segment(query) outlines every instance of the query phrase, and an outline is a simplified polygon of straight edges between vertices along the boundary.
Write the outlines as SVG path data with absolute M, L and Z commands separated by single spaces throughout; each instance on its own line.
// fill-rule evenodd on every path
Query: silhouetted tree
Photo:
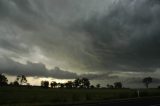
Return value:
M 115 88 L 122 88 L 122 83 L 120 82 L 115 82 L 114 85 Z
M 100 84 L 98 84 L 97 83 L 96 88 L 100 88 Z
M 13 86 L 13 82 L 11 82 L 10 81 L 9 86 Z
M 89 79 L 86 78 L 82 78 L 81 81 L 83 89 L 84 88 L 89 88 L 90 84 L 90 83 Z
M 60 83 L 60 88 L 64 88 L 65 85 L 62 83 Z
M 28 82 L 27 81 L 27 80 L 25 75 L 18 75 L 16 79 L 16 81 L 20 83 L 22 85 Z
M 49 86 L 49 81 L 41 81 L 41 87 L 46 88 L 50 87 Z
M 60 88 L 61 83 L 57 83 L 57 88 Z
M 9 86 L 19 86 L 19 85 L 18 81 L 13 81 L 15 82 L 10 82 Z
M 142 80 L 142 81 L 145 85 L 147 89 L 149 85 L 151 82 L 152 84 L 152 78 L 151 77 L 147 77 Z
M 75 79 L 73 83 L 74 83 L 74 86 L 75 88 L 79 88 L 81 84 L 81 79 L 77 78 L 78 79 Z
M 13 86 L 19 86 L 20 85 L 18 81 L 14 81 L 13 84 Z
M 31 86 L 30 83 L 25 84 L 28 86 Z
M 41 87 L 44 87 L 44 81 L 41 81 Z
M 89 88 L 90 86 L 90 82 L 88 78 L 84 78 L 80 79 L 78 78 L 74 80 L 73 84 L 75 88 Z
M 8 84 L 8 80 L 5 76 L 5 75 L 0 74 L 0 86 L 6 86 Z
M 57 82 L 53 81 L 52 81 L 50 85 L 51 85 L 51 88 L 56 88 L 57 84 L 58 86 Z
M 90 88 L 92 88 L 92 89 L 96 87 L 93 85 L 91 85 Z
M 113 85 L 107 84 L 107 88 L 113 89 L 115 87 Z
M 65 86 L 65 84 L 61 83 L 57 83 L 58 88 L 64 88 Z
M 71 81 L 67 81 L 69 82 L 65 83 L 66 88 L 72 88 L 73 86 L 73 82 Z

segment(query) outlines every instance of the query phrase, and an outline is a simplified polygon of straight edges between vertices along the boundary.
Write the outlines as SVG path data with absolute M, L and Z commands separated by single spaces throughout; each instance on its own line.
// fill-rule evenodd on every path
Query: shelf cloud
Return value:
M 159 37 L 160 31 L 159 29 L 160 25 L 160 4 L 159 0 L 99 0 L 101 1 L 93 0 L 83 0 L 79 1 L 71 0 L 33 0 L 1 0 L 0 4 L 0 67 L 1 73 L 8 73 L 12 75 L 21 74 L 25 74 L 30 76 L 49 77 L 53 77 L 61 79 L 70 79 L 81 76 L 78 75 L 83 75 L 92 79 L 103 78 L 120 78 L 116 73 L 121 73 L 121 77 L 123 72 L 145 73 L 155 73 L 160 67 L 160 35 Z M 96 74 L 85 74 L 87 73 L 98 73 Z M 59 67 L 61 68 L 54 68 Z

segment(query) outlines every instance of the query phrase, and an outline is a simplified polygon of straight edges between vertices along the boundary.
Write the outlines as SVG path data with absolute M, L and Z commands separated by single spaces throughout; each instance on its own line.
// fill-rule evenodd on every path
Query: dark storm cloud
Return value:
M 8 39 L 0 39 L 0 47 L 4 49 L 18 53 L 24 53 L 24 52 L 28 53 L 29 52 L 29 48 L 22 45 L 19 45 L 18 41 L 16 40 L 9 41 Z M 15 42 L 16 42 L 16 43 L 15 44 Z
M 42 17 L 38 15 L 41 15 L 39 14 L 38 14 L 36 10 L 31 4 L 32 2 L 29 0 L 1 0 L 0 3 L 0 17 L 1 19 L 6 21 L 10 23 L 7 24 L 14 24 L 20 27 L 21 28 L 23 28 L 27 30 L 27 29 L 30 30 L 34 30 L 38 28 L 39 28 L 37 24 L 37 23 L 42 22 Z
M 89 17 L 92 12 L 96 12 L 96 11 L 100 12 L 102 11 L 105 5 L 102 3 L 109 3 L 107 2 L 111 0 L 105 1 L 107 0 L 103 0 L 100 2 L 95 1 L 97 0 L 92 0 L 92 2 L 88 1 L 83 1 L 85 0 L 80 1 L 68 0 L 69 1 L 61 0 L 62 1 L 54 0 L 46 0 L 48 1 L 38 0 L 1 0 L 0 3 L 0 17 L 7 20 L 25 30 L 32 30 L 41 29 L 41 27 L 43 27 L 42 30 L 45 26 L 45 24 L 54 24 L 54 27 L 60 26 L 64 26 L 69 24 L 73 21 L 80 19 L 85 16 L 85 18 Z M 103 5 L 102 8 L 99 8 L 99 5 Z
M 91 79 L 91 80 L 96 79 L 111 79 L 119 77 L 117 76 L 113 76 L 108 73 L 109 74 L 87 74 L 79 75 L 75 73 L 67 71 L 62 70 L 58 67 L 56 67 L 53 69 L 47 69 L 45 65 L 41 63 L 37 63 L 27 62 L 26 64 L 22 64 L 18 62 L 16 62 L 10 59 L 6 58 L 0 58 L 1 62 L 0 60 L 0 73 L 4 73 L 6 74 L 15 76 L 20 75 L 24 75 L 34 77 L 50 77 L 60 79 L 74 79 L 79 77 L 82 78 L 80 77 L 85 77 Z
M 6 56 L 14 65 L 4 67 L 10 69 L 17 67 L 17 71 L 6 71 L 6 72 L 16 76 L 16 72 L 32 76 L 40 76 L 62 78 L 70 78 L 77 77 L 77 72 L 82 74 L 84 76 L 94 79 L 116 78 L 117 77 L 107 73 L 120 73 L 124 71 L 152 72 L 159 68 L 160 68 L 160 39 L 160 29 L 160 4 L 158 0 L 99 0 L 101 1 L 93 0 L 83 0 L 79 1 L 71 0 L 32 0 L 0 0 L 0 49 L 7 50 L 11 55 L 1 54 L 0 56 Z M 57 64 L 64 69 L 72 70 L 73 73 L 61 70 L 49 70 L 45 68 L 45 65 L 49 65 L 55 67 Z M 30 61 L 26 65 L 10 60 L 9 58 L 13 59 L 12 52 L 17 56 L 17 60 L 24 62 L 23 58 Z M 96 72 L 99 74 L 84 74 L 84 72 Z M 37 63 L 37 61 L 44 64 L 33 63 L 33 57 Z M 45 62 L 44 58 L 49 60 L 49 62 Z M 33 72 L 32 68 L 35 69 Z
M 40 63 L 37 63 L 27 62 L 27 64 L 22 64 L 18 62 L 16 62 L 10 59 L 6 58 L 0 58 L 1 62 L 0 60 L 0 73 L 5 73 L 11 75 L 23 75 L 30 76 L 45 77 L 51 77 L 61 79 L 69 79 L 76 78 L 78 74 L 70 72 L 61 70 L 60 68 L 56 67 L 55 68 L 50 70 L 46 68 L 44 64 Z
M 85 64 L 93 64 L 94 57 L 87 52 L 90 48 L 90 43 L 88 38 L 84 32 L 78 32 L 73 30 L 69 26 L 74 22 L 78 20 L 84 20 L 90 17 L 92 13 L 103 12 L 105 7 L 109 2 L 111 0 L 105 1 L 107 0 L 103 0 L 100 2 L 95 1 L 97 0 L 92 0 L 92 2 L 88 1 L 76 1 L 72 0 L 66 1 L 65 0 L 59 1 L 55 1 L 49 0 L 45 1 L 41 0 L 11 0 L 5 1 L 7 0 L 2 0 L 0 3 L 1 12 L 0 15 L 2 24 L 1 24 L 5 31 L 1 35 L 1 48 L 9 50 L 9 52 L 15 52 L 19 56 L 23 57 L 23 54 L 32 54 L 34 51 L 34 47 L 39 48 L 44 54 L 47 58 L 51 58 L 53 60 L 66 61 L 66 63 L 70 63 L 67 68 L 74 68 L 71 70 L 77 69 L 81 70 L 80 67 L 85 68 Z M 85 63 L 83 63 L 83 59 L 87 59 Z M 29 49 L 26 52 L 25 49 Z M 18 52 L 22 50 L 22 52 Z
M 83 74 L 78 77 L 82 77 L 83 79 L 83 77 L 87 78 L 91 80 L 107 80 L 105 79 L 110 80 L 111 80 L 119 78 L 120 77 L 116 75 L 112 75 L 112 73 L 105 73 L 101 74 Z
M 95 69 L 98 68 L 99 70 L 126 71 L 156 71 L 154 70 L 160 67 L 160 47 L 159 49 L 160 43 L 160 29 L 159 31 L 160 23 L 160 12 L 159 14 L 160 9 L 160 5 L 158 0 L 140 0 L 142 1 L 134 0 L 120 0 L 120 1 L 116 3 L 108 14 L 101 17 L 96 16 L 85 21 L 80 27 L 84 30 L 90 34 L 88 35 L 92 41 L 92 45 L 93 45 L 91 53 L 96 56 L 97 56 L 100 61 L 100 64 L 91 66 L 90 65 L 87 67 Z

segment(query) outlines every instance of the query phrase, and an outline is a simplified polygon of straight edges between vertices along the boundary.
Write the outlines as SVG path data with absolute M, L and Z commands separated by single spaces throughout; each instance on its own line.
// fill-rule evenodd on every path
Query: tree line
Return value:
M 51 88 L 90 88 L 90 82 L 88 78 L 80 78 L 82 79 L 78 78 L 73 81 L 69 81 L 65 83 L 57 83 L 56 81 L 52 81 L 50 84 Z M 49 81 L 41 81 L 41 86 L 45 88 L 48 88 L 49 86 Z
M 87 88 L 85 89 L 90 88 L 101 88 L 101 86 L 102 85 L 98 84 L 94 86 L 95 85 L 91 85 L 90 80 L 87 78 L 77 78 L 73 81 L 68 81 L 65 83 L 58 83 L 55 81 L 50 81 L 52 82 L 46 81 L 41 81 L 41 87 L 44 88 L 50 88 L 48 87 L 55 88 Z M 8 83 L 8 80 L 6 76 L 2 74 L 0 74 L 0 87 L 5 86 L 31 86 L 27 81 L 27 79 L 25 75 L 19 75 L 16 77 L 15 81 Z M 121 82 L 115 82 L 113 85 L 107 84 L 106 87 L 111 89 L 116 88 L 123 88 L 123 86 Z M 148 88 L 150 83 L 152 83 L 152 78 L 150 77 L 146 77 L 142 79 L 142 81 L 146 87 L 147 88 Z M 160 86 L 159 87 L 160 89 Z
M 8 80 L 6 76 L 2 74 L 0 74 L 0 86 L 19 86 L 25 84 L 25 85 L 29 85 L 31 84 L 27 83 L 27 79 L 25 75 L 18 75 L 15 80 L 15 81 L 8 83 Z

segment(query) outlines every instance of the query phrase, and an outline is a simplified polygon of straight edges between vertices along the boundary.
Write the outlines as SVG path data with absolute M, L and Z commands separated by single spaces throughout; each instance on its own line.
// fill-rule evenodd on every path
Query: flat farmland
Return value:
M 117 99 L 131 98 L 135 98 L 139 95 L 137 95 L 137 90 L 135 89 L 53 89 L 49 88 L 47 89 L 35 87 L 28 88 L 16 87 L 1 87 L 0 90 L 0 105 L 5 106 L 13 106 L 11 105 L 18 106 L 26 106 L 30 105 L 37 106 L 53 105 L 71 103 L 82 103 L 93 102 L 110 100 Z M 140 97 L 155 96 L 160 96 L 160 89 L 140 89 Z

